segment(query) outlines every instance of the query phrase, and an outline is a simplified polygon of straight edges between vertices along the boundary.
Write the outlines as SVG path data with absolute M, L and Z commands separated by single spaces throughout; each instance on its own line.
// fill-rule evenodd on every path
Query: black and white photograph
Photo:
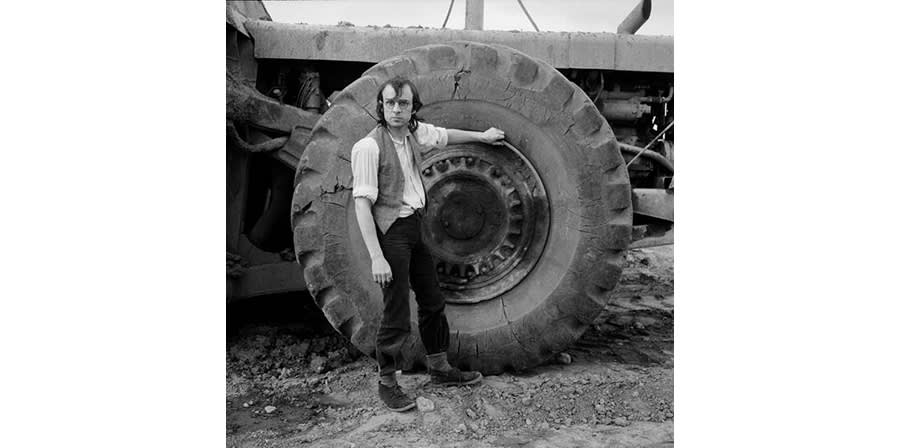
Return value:
M 877 2 L 608 0 L 334 0 L 138 2 L 97 1 L 13 2 L 4 5 L 4 98 L 3 218 L 2 361 L 3 446 L 428 448 L 651 447 L 878 447 L 895 445 L 900 364 L 894 362 L 898 335 L 895 167 L 895 16 Z M 675 173 L 675 98 L 678 102 L 678 177 Z M 226 282 L 221 281 L 221 238 L 226 238 Z
M 228 447 L 674 447 L 674 289 L 675 91 L 672 1 L 626 0 L 605 2 L 504 0 L 226 2 L 227 301 L 226 434 Z

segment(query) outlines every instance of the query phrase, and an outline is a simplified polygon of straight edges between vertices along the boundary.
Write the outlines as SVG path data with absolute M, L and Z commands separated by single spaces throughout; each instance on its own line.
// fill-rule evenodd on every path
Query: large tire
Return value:
M 587 96 L 551 66 L 508 47 L 464 42 L 419 47 L 375 65 L 345 89 L 318 122 L 297 169 L 291 215 L 296 253 L 310 292 L 333 326 L 366 354 L 374 355 L 374 343 L 382 308 L 382 294 L 371 278 L 370 261 L 357 226 L 352 196 L 350 153 L 352 145 L 373 128 L 377 87 L 388 78 L 402 74 L 417 85 L 424 105 L 418 116 L 437 126 L 483 130 L 492 125 L 504 130 L 508 139 L 539 175 L 545 197 L 535 193 L 533 210 L 539 210 L 541 200 L 547 201 L 543 241 L 538 234 L 525 252 L 532 258 L 530 268 L 515 281 L 508 281 L 505 290 L 472 303 L 448 302 L 446 310 L 451 329 L 450 360 L 461 367 L 493 374 L 508 369 L 520 370 L 540 364 L 578 339 L 603 308 L 619 278 L 631 235 L 632 213 L 629 178 L 611 128 Z M 414 321 L 412 333 L 404 348 L 404 370 L 422 363 L 425 354 Z

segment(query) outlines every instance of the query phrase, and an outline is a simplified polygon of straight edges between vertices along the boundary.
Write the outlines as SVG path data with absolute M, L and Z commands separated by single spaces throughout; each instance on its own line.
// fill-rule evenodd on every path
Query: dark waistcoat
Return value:
M 377 199 L 373 206 L 373 213 L 376 225 L 385 234 L 398 217 L 402 206 L 402 200 L 405 181 L 397 151 L 387 129 L 379 125 L 366 136 L 373 138 L 379 147 L 379 164 L 377 173 L 378 189 Z M 421 180 L 420 165 L 421 157 L 421 148 L 414 135 L 410 134 L 407 140 L 413 159 L 414 169 Z

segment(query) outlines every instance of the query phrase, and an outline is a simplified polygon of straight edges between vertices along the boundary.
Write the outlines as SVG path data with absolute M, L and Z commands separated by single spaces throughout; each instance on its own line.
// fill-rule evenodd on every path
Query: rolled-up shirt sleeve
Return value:
M 432 147 L 441 148 L 446 147 L 448 139 L 447 130 L 444 128 L 432 125 L 421 121 L 416 131 L 416 139 L 420 145 L 430 148 Z
M 379 159 L 379 150 L 376 142 L 371 138 L 364 138 L 355 144 L 351 151 L 351 165 L 353 177 L 353 197 L 364 197 L 369 199 L 373 203 L 377 200 L 378 192 L 378 179 L 377 174 Z

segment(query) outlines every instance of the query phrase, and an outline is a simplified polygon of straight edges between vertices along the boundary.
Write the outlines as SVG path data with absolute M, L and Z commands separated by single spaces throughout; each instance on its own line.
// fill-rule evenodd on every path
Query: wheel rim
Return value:
M 502 146 L 474 144 L 452 145 L 446 149 L 429 153 L 423 163 L 423 181 L 429 199 L 423 225 L 424 240 L 434 256 L 439 283 L 449 303 L 476 303 L 496 297 L 513 288 L 531 271 L 542 253 L 549 229 L 549 205 L 543 183 L 531 164 L 515 151 Z

